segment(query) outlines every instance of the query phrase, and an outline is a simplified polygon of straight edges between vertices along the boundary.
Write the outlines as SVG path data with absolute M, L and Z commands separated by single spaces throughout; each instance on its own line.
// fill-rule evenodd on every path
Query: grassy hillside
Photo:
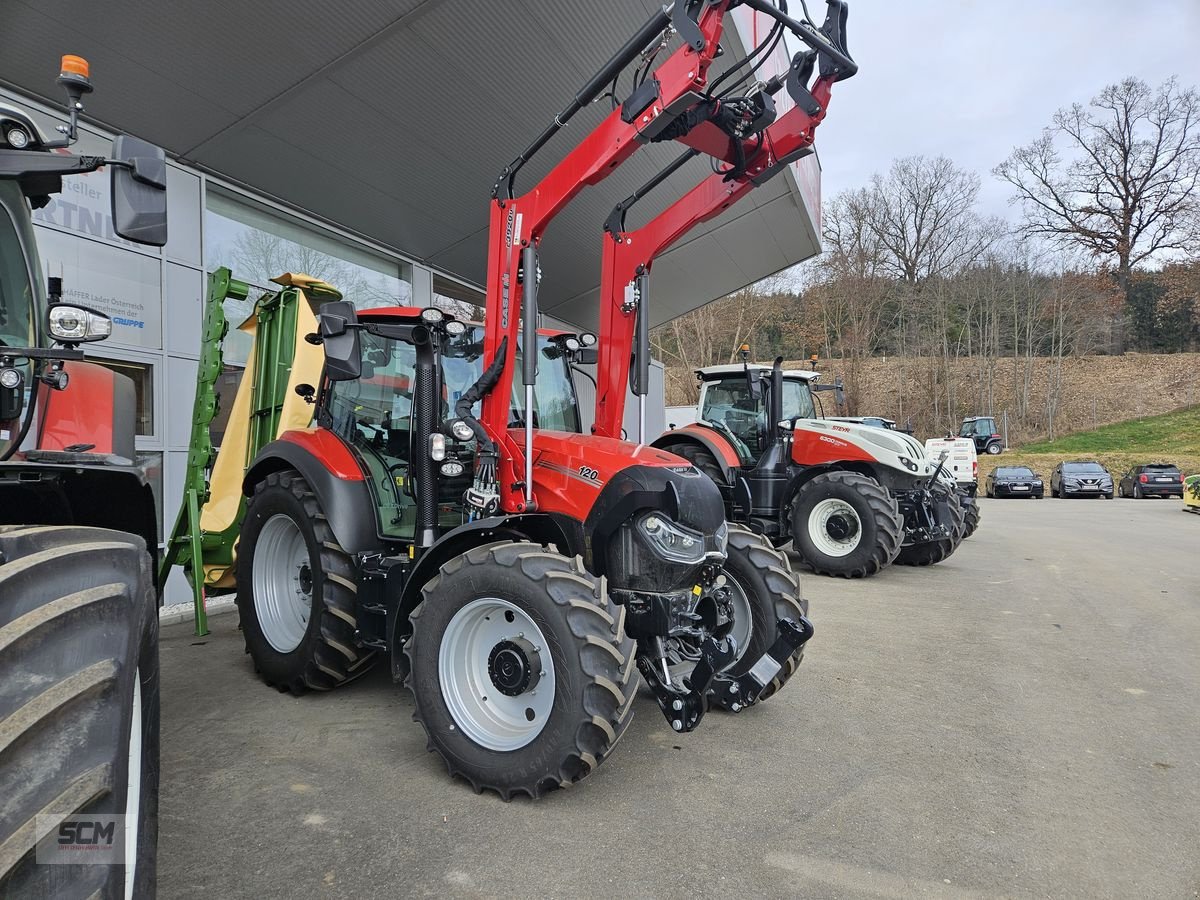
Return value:
M 1156 462 L 1175 463 L 1187 474 L 1200 472 L 1200 406 L 1190 406 L 1167 414 L 1130 420 L 1072 434 L 1056 440 L 1031 444 L 1008 451 L 999 457 L 980 457 L 981 474 L 989 470 L 993 464 L 1027 465 L 1046 477 L 1059 461 L 1077 459 L 1094 459 L 1103 463 L 1116 477 L 1137 463 Z

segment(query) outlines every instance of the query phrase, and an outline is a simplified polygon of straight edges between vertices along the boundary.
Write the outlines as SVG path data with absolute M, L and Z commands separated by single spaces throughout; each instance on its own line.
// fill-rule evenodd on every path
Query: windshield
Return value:
M 370 475 L 369 483 L 375 496 L 382 534 L 406 539 L 414 534 L 417 512 L 408 468 L 415 449 L 411 447 L 414 371 L 417 351 L 411 343 L 361 331 L 362 374 L 359 379 L 330 383 L 323 399 L 324 423 L 357 450 Z M 553 342 L 541 336 L 538 376 L 535 388 L 535 424 L 540 428 L 576 432 L 580 430 L 577 404 L 566 362 Z M 451 418 L 456 402 L 482 373 L 482 334 L 479 328 L 468 328 L 464 334 L 450 341 L 442 358 L 443 383 L 439 422 Z M 474 442 L 447 446 L 448 457 L 464 463 L 462 477 L 439 479 L 439 512 L 444 526 L 457 525 L 461 519 L 461 497 L 470 482 L 474 449 Z M 513 391 L 513 409 L 510 425 L 521 425 L 524 413 L 518 395 L 524 395 L 518 379 Z
M 700 419 L 731 433 L 756 455 L 762 451 L 766 436 L 767 394 L 770 385 L 765 384 L 762 396 L 757 401 L 751 397 L 746 377 L 740 374 L 706 383 L 700 411 Z M 782 382 L 782 419 L 814 418 L 815 411 L 811 392 L 807 381 L 791 379 Z
M 0 291 L 0 341 L 6 346 L 32 347 L 34 343 L 34 297 L 29 275 L 29 269 L 14 217 L 22 214 L 25 201 L 13 182 L 0 182 Z
M 997 477 L 1023 478 L 1031 478 L 1035 475 L 1029 468 L 1023 467 L 1003 467 L 997 469 Z
M 36 344 L 34 287 L 29 278 L 30 267 L 21 235 L 23 231 L 29 244 L 29 252 L 33 251 L 32 234 L 28 224 L 28 208 L 16 182 L 0 181 L 0 347 L 32 347 Z M 0 420 L 0 460 L 8 456 L 20 427 L 20 420 Z M 31 384 L 32 366 L 26 360 L 17 364 L 24 370 L 25 395 L 22 404 L 26 411 L 31 400 L 27 386 Z
M 983 436 L 990 436 L 996 432 L 995 427 L 994 420 L 990 419 L 977 419 L 971 422 L 964 422 L 960 431 L 960 436 L 971 437 L 978 435 Z
M 1105 470 L 1099 463 L 1064 463 L 1061 470 L 1065 473 L 1088 474 L 1105 474 Z

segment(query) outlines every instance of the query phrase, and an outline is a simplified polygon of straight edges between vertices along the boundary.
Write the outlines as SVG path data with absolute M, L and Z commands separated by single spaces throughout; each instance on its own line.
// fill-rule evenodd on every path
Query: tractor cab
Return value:
M 457 402 L 482 375 L 483 327 L 444 316 L 437 310 L 393 307 L 359 312 L 357 377 L 327 377 L 317 401 L 316 422 L 341 438 L 356 458 L 372 490 L 380 535 L 390 540 L 413 541 L 418 519 L 414 462 L 425 453 L 415 423 L 417 400 L 415 373 L 420 342 L 434 336 L 436 393 L 441 395 L 433 414 L 435 423 L 452 422 Z M 544 331 L 538 335 L 538 371 L 534 394 L 533 423 L 536 429 L 579 434 L 581 425 L 570 365 L 588 351 L 583 345 L 591 336 Z M 462 525 L 467 516 L 462 499 L 472 480 L 477 449 L 474 434 L 457 441 L 452 433 L 439 454 L 436 483 L 438 530 Z M 509 425 L 513 428 L 524 427 L 524 397 L 514 387 Z M 352 360 L 347 375 L 355 368 Z
M 697 421 L 711 426 L 729 438 L 736 450 L 742 465 L 754 465 L 768 446 L 769 434 L 777 423 L 772 421 L 769 412 L 769 396 L 764 388 L 770 377 L 771 367 L 757 365 L 729 364 L 708 367 L 695 372 L 701 383 Z M 780 419 L 812 418 L 817 414 L 810 383 L 820 378 L 818 373 L 800 370 L 784 370 L 783 376 Z

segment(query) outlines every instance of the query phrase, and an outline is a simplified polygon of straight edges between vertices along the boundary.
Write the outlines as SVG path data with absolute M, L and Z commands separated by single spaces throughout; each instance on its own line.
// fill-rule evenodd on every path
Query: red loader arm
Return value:
M 789 90 L 797 104 L 761 132 L 760 139 L 744 152 L 744 163 L 727 172 L 714 173 L 641 228 L 627 232 L 623 218 L 632 204 L 699 152 L 697 147 L 727 160 L 736 156 L 730 136 L 706 123 L 682 140 L 694 147 L 614 210 L 607 223 L 602 255 L 600 333 L 597 373 L 598 380 L 594 434 L 620 438 L 638 311 L 645 308 L 648 276 L 653 261 L 697 225 L 716 217 L 756 187 L 782 171 L 788 164 L 810 153 L 816 128 L 825 117 L 833 83 L 854 73 L 822 62 L 822 73 L 809 90 L 802 87 L 811 74 L 818 50 L 797 54 L 786 77 Z M 768 94 L 779 90 L 785 82 L 776 78 L 763 88 Z M 835 11 L 831 3 L 831 16 L 837 11 L 844 32 L 844 6 Z M 635 388 L 644 396 L 644 386 Z
M 640 144 L 672 138 L 699 144 L 722 161 L 741 167 L 744 154 L 741 142 L 718 137 L 723 133 L 713 124 L 731 112 L 704 95 L 709 66 L 718 53 L 726 13 L 741 3 L 767 14 L 833 59 L 842 72 L 852 72 L 854 64 L 842 49 L 841 30 L 817 30 L 786 15 L 786 3 L 765 0 L 678 0 L 655 14 L 585 86 L 537 139 L 502 171 L 494 187 L 490 217 L 484 358 L 494 374 L 485 389 L 480 423 L 494 447 L 493 451 L 482 444 L 474 504 L 484 509 L 489 476 L 501 510 L 526 513 L 536 508 L 532 487 L 532 393 L 536 373 L 537 247 L 547 225 L 584 186 L 597 184 L 634 153 Z M 532 189 L 516 198 L 512 185 L 518 170 L 583 106 L 593 101 L 635 59 L 649 55 L 669 27 L 684 43 L 676 50 Z M 524 441 L 519 441 L 509 430 L 519 320 L 524 322 L 522 380 L 525 391 Z M 842 9 L 839 29 L 844 27 L 844 4 L 831 3 L 831 8 Z M 484 461 L 490 452 L 495 462 Z

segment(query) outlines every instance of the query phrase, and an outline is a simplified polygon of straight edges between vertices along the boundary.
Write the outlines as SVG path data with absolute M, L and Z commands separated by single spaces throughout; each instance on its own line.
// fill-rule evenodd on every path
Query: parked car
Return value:
M 1164 462 L 1133 466 L 1120 480 L 1118 488 L 1118 496 L 1139 499 L 1146 497 L 1178 497 L 1182 500 L 1184 493 L 1183 473 L 1175 466 Z
M 1039 499 L 1044 498 L 1044 485 L 1042 479 L 1026 466 L 1004 466 L 993 468 L 985 478 L 985 495 L 990 498 L 1009 497 L 1033 497 Z
M 1100 496 L 1112 500 L 1114 488 L 1113 476 L 1100 463 L 1092 461 L 1072 461 L 1059 463 L 1054 469 L 1051 476 L 1051 494 L 1056 497 L 1067 498 L 1074 496 Z
M 978 453 L 998 454 L 1002 452 L 1004 444 L 993 417 L 969 417 L 963 419 L 959 434 L 960 437 L 973 439 Z

